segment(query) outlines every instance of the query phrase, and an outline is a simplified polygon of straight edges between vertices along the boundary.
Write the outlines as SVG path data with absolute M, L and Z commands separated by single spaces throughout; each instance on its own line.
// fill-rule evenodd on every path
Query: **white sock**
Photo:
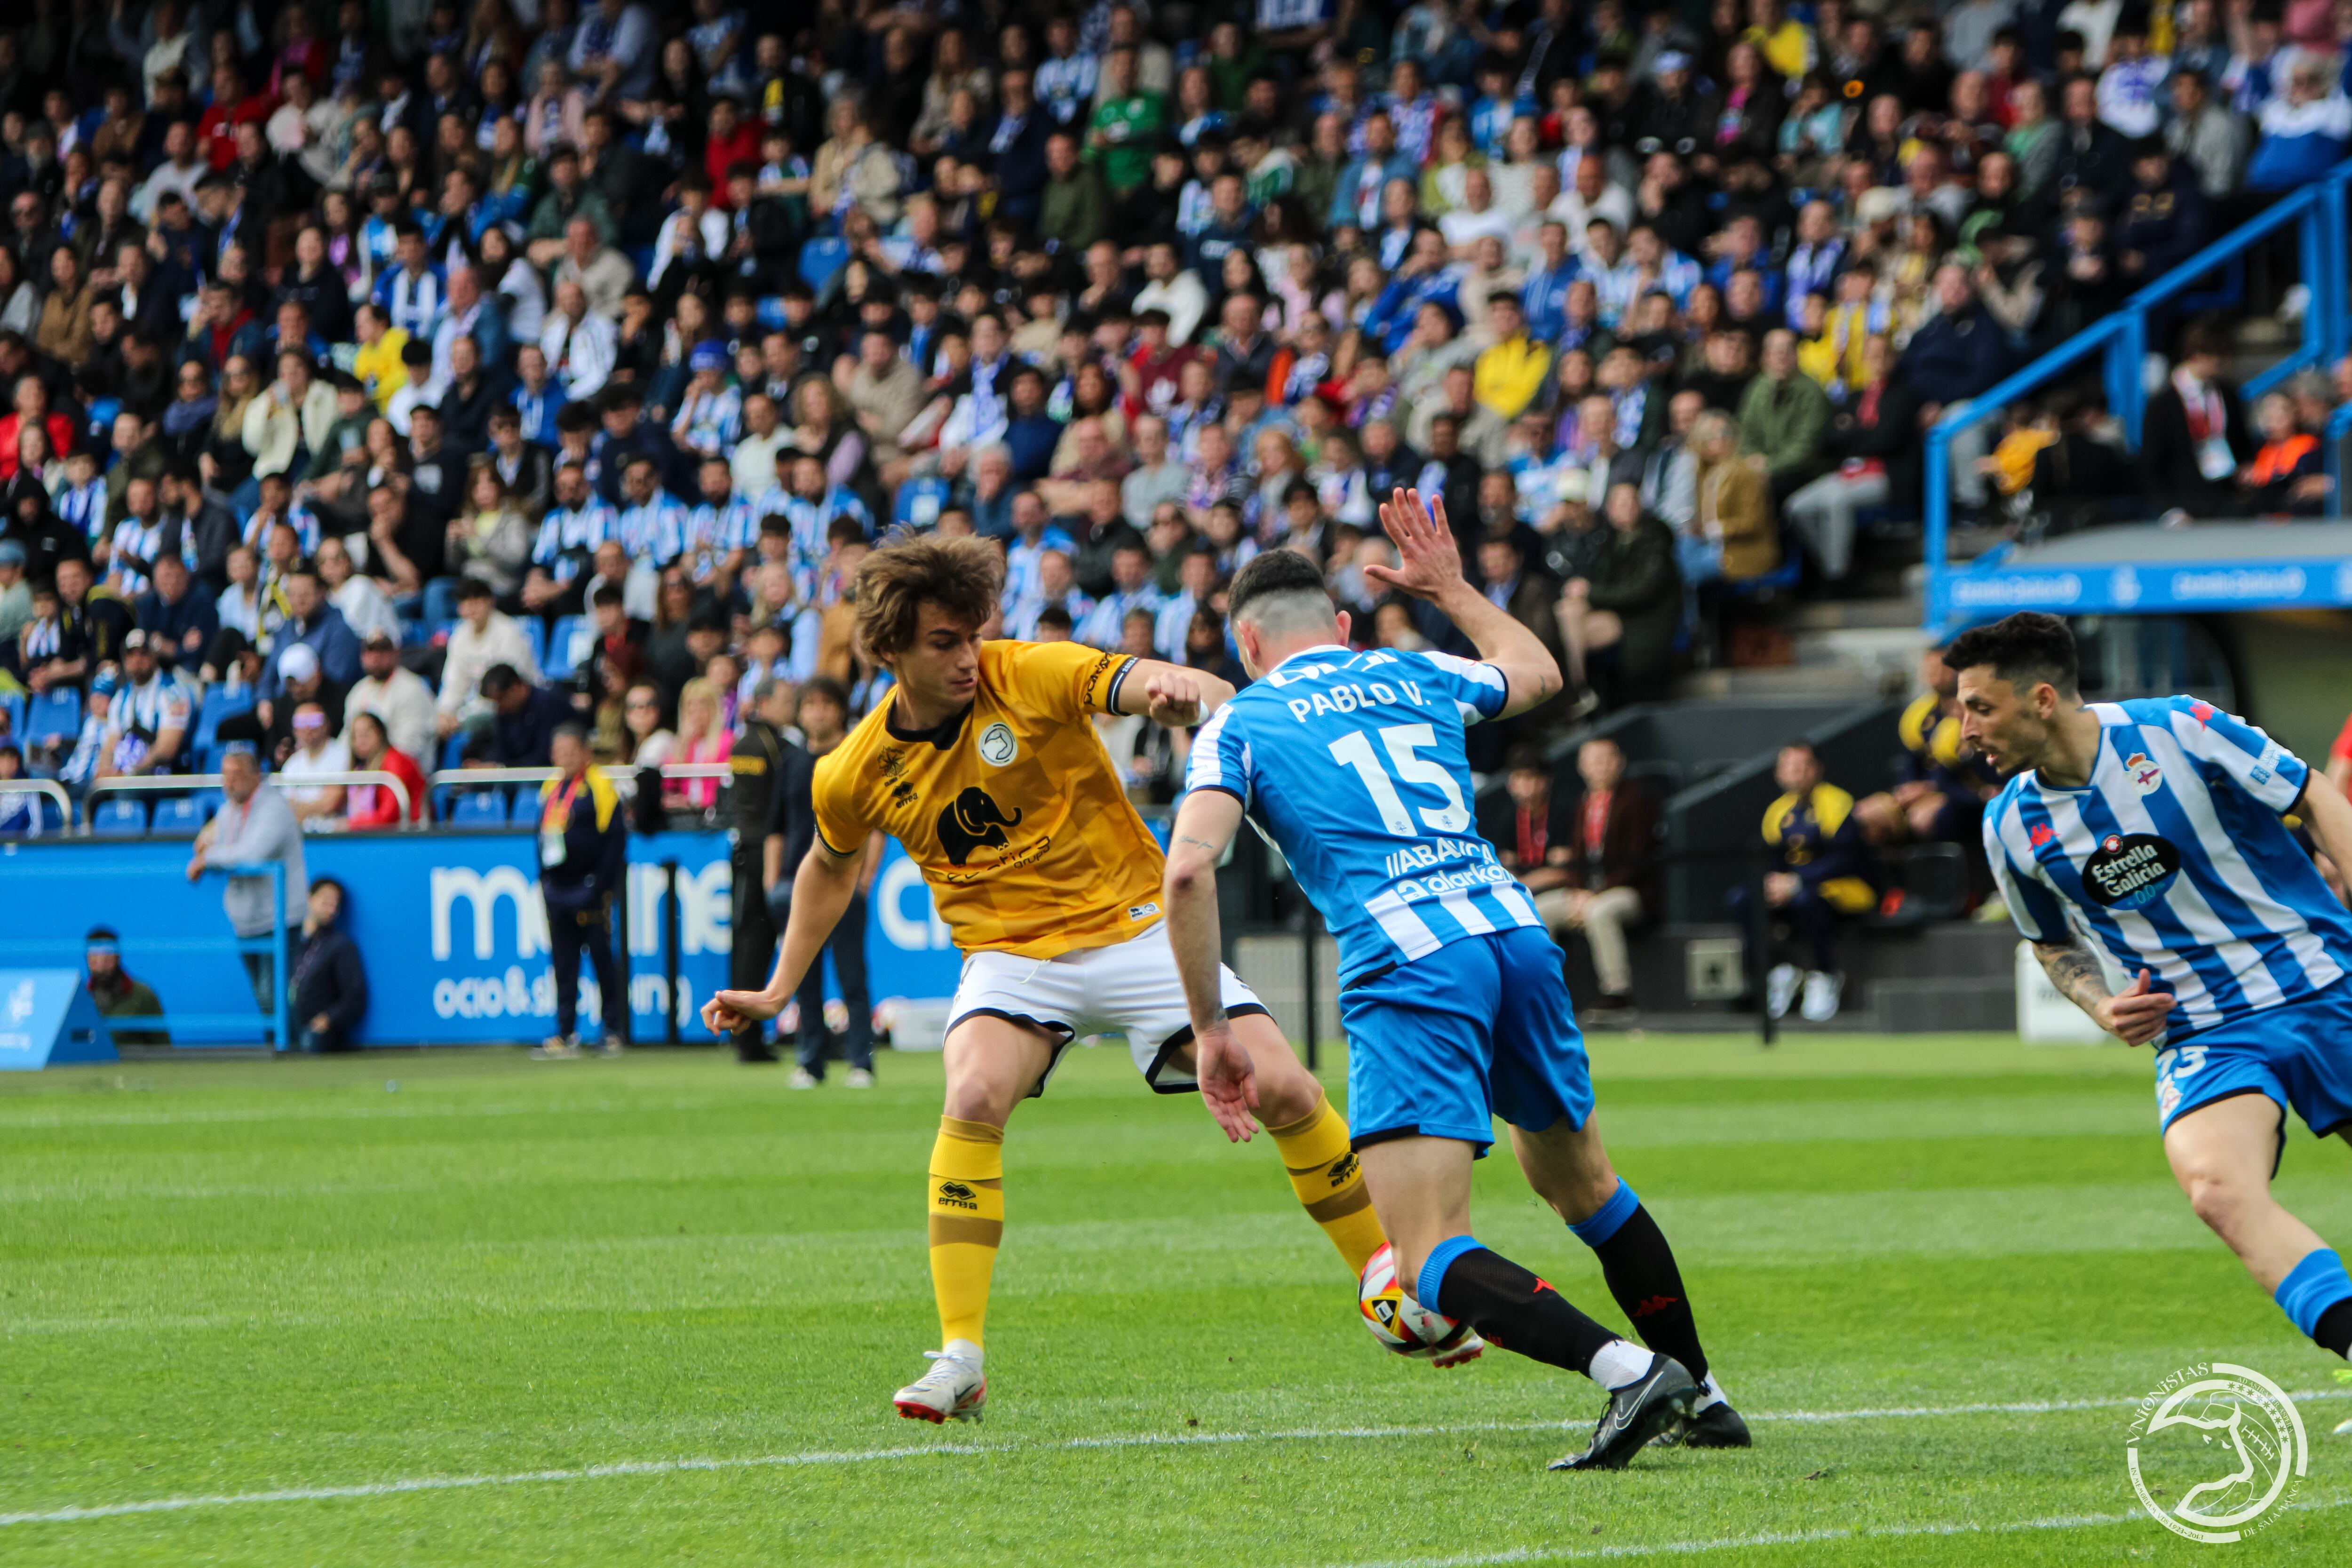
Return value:
M 1637 1381 L 1650 1371 L 1655 1358 L 1653 1352 L 1619 1338 L 1611 1342 L 1597 1352 L 1588 1372 L 1589 1376 L 1604 1388 L 1613 1391 Z
M 950 1357 L 963 1361 L 976 1368 L 983 1365 L 983 1352 L 982 1347 L 971 1341 L 960 1338 L 949 1342 L 940 1353 L 945 1357 Z
M 1727 1398 L 1712 1372 L 1702 1381 L 1702 1392 L 1694 1407 L 1694 1414 L 1709 1408 L 1716 1405 L 1728 1402 Z

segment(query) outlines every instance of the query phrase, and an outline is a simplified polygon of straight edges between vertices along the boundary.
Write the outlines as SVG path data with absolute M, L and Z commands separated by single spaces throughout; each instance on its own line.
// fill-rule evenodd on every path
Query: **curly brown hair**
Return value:
M 998 609 L 1004 567 L 1001 551 L 994 542 L 975 536 L 951 537 L 919 535 L 893 540 L 872 551 L 859 566 L 854 584 L 856 638 L 868 657 L 879 659 L 894 656 L 914 642 L 923 604 L 933 604 L 958 621 L 976 627 L 986 622 Z

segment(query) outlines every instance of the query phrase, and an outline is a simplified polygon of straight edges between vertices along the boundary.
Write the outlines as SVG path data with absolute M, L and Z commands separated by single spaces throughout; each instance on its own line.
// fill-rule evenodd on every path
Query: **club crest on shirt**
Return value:
M 1003 766 L 1013 760 L 1017 750 L 1016 739 L 1009 726 L 1001 721 L 988 725 L 978 739 L 977 749 L 982 760 L 994 766 Z
M 2163 780 L 2160 769 L 2144 752 L 2134 752 L 2125 762 L 2125 770 L 2137 794 L 2145 796 L 2152 794 L 2162 785 Z

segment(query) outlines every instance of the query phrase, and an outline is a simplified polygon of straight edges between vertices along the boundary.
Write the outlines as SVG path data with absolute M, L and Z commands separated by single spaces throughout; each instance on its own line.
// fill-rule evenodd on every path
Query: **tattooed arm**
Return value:
M 2152 990 L 2150 972 L 2142 968 L 2131 985 L 2120 995 L 2110 991 L 2098 960 L 2077 935 L 2063 942 L 2034 942 L 2033 950 L 2053 986 L 2108 1032 L 2135 1046 L 2144 1044 L 2163 1031 L 2175 999 L 2168 993 Z
M 1221 790 L 1202 788 L 1187 795 L 1178 813 L 1163 879 L 1163 902 L 1170 938 L 1195 1034 L 1196 1072 L 1205 1104 L 1233 1142 L 1246 1142 L 1255 1129 L 1249 1113 L 1258 1096 L 1249 1058 L 1232 1037 L 1222 999 L 1220 925 L 1216 900 L 1216 868 L 1241 824 L 1242 801 Z

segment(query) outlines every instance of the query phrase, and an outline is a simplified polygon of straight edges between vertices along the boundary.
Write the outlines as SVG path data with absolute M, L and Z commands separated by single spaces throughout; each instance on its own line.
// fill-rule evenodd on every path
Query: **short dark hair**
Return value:
M 1236 620 L 1243 618 L 1249 605 L 1258 598 L 1312 593 L 1328 598 L 1328 590 L 1321 570 L 1306 555 L 1292 550 L 1276 550 L 1258 553 L 1235 574 L 1228 593 L 1227 615 Z
M 523 683 L 521 675 L 510 665 L 501 662 L 491 666 L 484 672 L 478 687 L 484 696 L 494 700 L 508 690 Z
M 816 675 L 803 684 L 797 702 L 802 705 L 813 698 L 832 703 L 846 716 L 851 710 L 848 691 L 842 682 L 831 676 Z
M 1989 626 L 1973 628 L 1954 638 L 1942 653 L 1945 664 L 1956 672 L 1981 666 L 1990 666 L 1997 677 L 2021 689 L 2046 681 L 2063 695 L 2074 696 L 2079 690 L 2079 661 L 2074 636 L 2063 618 L 2042 612 L 2019 612 Z

